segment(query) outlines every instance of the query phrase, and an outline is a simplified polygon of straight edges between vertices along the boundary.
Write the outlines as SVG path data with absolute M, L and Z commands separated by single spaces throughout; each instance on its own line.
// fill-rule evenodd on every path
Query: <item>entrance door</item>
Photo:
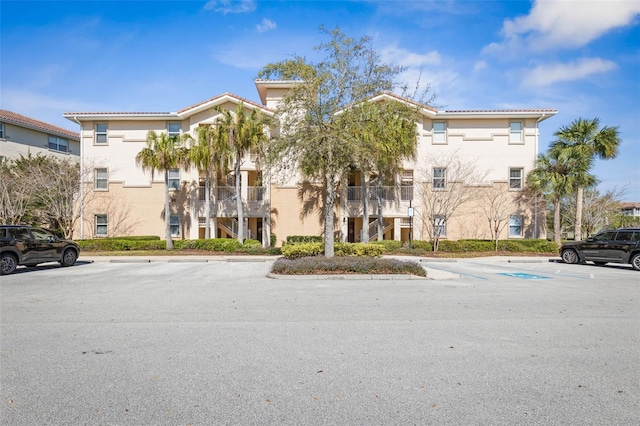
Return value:
M 348 219 L 348 234 L 347 241 L 351 243 L 355 243 L 355 219 Z

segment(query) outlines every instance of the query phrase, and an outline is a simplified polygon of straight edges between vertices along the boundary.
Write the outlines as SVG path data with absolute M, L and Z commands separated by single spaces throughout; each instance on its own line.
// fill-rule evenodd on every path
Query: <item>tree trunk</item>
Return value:
M 584 189 L 581 185 L 577 188 L 576 201 L 575 223 L 574 226 L 574 240 L 578 241 L 582 239 L 582 223 L 583 203 L 583 199 Z
M 377 237 L 378 241 L 382 241 L 384 237 L 383 234 L 384 223 L 382 203 L 383 199 L 382 194 L 383 187 L 382 189 L 383 176 L 381 173 L 378 178 L 377 189 L 378 187 L 377 194 L 377 203 L 378 201 L 377 210 L 377 219 L 378 223 L 377 230 Z
M 560 211 L 560 196 L 556 195 L 554 199 L 554 240 L 559 246 L 561 243 L 561 234 Z
M 365 173 L 361 171 L 361 184 L 363 208 L 363 221 L 361 233 L 361 242 L 365 243 L 369 241 L 369 189 L 368 180 Z
M 207 169 L 205 172 L 205 239 L 210 239 L 210 218 L 211 214 L 210 209 L 210 171 Z
M 330 258 L 334 257 L 334 206 L 336 196 L 335 185 L 335 178 L 330 175 L 325 175 L 325 191 L 326 195 L 324 208 L 325 212 L 324 237 L 325 257 Z
M 236 152 L 235 177 L 236 200 L 237 208 L 237 219 L 238 225 L 237 235 L 237 239 L 242 245 L 244 238 L 244 221 L 243 202 L 241 192 L 241 177 L 240 172 L 241 161 L 240 152 Z
M 165 187 L 165 232 L 166 246 L 166 250 L 173 250 L 174 248 L 173 242 L 171 236 L 170 216 L 171 216 L 170 204 L 169 193 L 169 171 L 165 169 L 164 173 Z

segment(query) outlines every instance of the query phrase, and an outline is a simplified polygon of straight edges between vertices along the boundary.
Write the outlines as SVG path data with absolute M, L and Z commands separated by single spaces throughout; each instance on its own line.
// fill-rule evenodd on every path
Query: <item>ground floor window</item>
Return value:
M 97 214 L 99 215 L 95 215 L 95 234 L 96 236 L 105 237 L 108 235 L 108 219 L 106 214 Z
M 444 217 L 442 216 L 436 216 L 434 220 L 434 224 L 435 236 L 441 237 L 445 237 L 446 235 L 446 222 Z
M 521 237 L 522 235 L 522 216 L 518 215 L 511 215 L 509 219 L 509 237 Z
M 171 236 L 179 236 L 180 234 L 180 219 L 178 215 L 170 215 L 170 228 Z

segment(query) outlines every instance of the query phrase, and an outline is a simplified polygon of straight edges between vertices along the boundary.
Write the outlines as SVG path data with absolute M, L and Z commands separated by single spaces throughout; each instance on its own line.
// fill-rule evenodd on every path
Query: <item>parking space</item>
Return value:
M 501 259 L 473 259 L 450 262 L 424 262 L 426 267 L 450 270 L 461 278 L 430 280 L 280 280 L 266 278 L 271 262 L 174 261 L 125 263 L 86 263 L 68 268 L 51 265 L 22 270 L 0 280 L 0 419 L 10 425 L 67 424 L 638 424 L 640 420 L 640 331 L 639 274 L 622 267 L 596 267 L 546 262 L 516 263 Z

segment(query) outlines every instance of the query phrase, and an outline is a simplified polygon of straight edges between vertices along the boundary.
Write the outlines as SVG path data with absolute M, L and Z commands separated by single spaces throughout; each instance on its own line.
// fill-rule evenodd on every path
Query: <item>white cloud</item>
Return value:
M 254 11 L 256 7 L 254 0 L 209 0 L 204 7 L 205 10 L 212 10 L 215 12 L 219 12 L 224 14 L 233 13 L 237 14 L 242 13 L 248 13 Z
M 474 72 L 479 72 L 487 68 L 488 66 L 486 62 L 482 60 L 478 60 L 474 65 L 474 69 L 473 67 Z
M 556 63 L 537 66 L 525 75 L 523 81 L 525 85 L 538 87 L 543 86 L 547 86 L 559 82 L 579 80 L 592 75 L 597 74 L 605 73 L 617 68 L 617 66 L 614 62 L 597 58 L 582 58 L 570 63 Z
M 268 18 L 264 18 L 260 24 L 256 25 L 256 29 L 259 33 L 263 33 L 277 28 L 277 24 L 269 19 Z
M 484 48 L 485 53 L 513 52 L 522 47 L 535 51 L 543 51 L 558 48 L 576 48 L 584 46 L 593 40 L 614 29 L 634 24 L 640 13 L 640 2 L 632 0 L 595 0 L 591 1 L 579 0 L 536 0 L 529 14 L 511 19 L 505 20 L 502 30 L 503 40 L 498 43 L 492 43 Z
M 394 47 L 396 46 L 392 46 L 381 49 L 380 53 L 381 59 L 385 62 L 412 68 L 415 67 L 420 67 L 426 65 L 439 65 L 441 62 L 441 57 L 437 51 L 433 51 L 423 54 L 412 52 L 405 49 Z

